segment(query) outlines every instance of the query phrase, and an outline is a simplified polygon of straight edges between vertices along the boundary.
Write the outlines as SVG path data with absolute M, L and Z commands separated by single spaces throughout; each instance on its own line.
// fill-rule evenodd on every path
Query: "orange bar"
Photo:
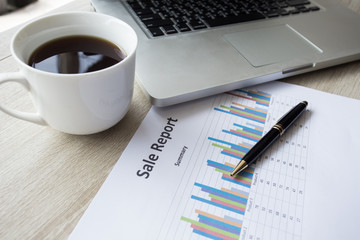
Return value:
M 242 154 L 238 153 L 228 150 L 224 149 L 223 152 L 225 152 L 239 157 L 241 158 L 246 154 Z
M 191 226 L 192 228 L 202 232 L 206 233 L 210 235 L 212 235 L 225 240 L 237 240 L 237 239 L 224 235 L 208 229 L 204 228 L 200 226 L 194 225 L 196 224 L 191 224 Z
M 233 168 L 234 168 L 237 166 L 230 163 L 226 162 L 225 161 L 225 165 L 229 166 Z M 247 168 L 242 171 L 244 171 L 254 174 L 254 170 L 252 170 L 248 168 Z
M 233 168 L 235 168 L 237 166 L 230 163 L 226 162 L 225 161 L 225 165 L 229 166 Z
M 263 110 L 262 110 L 246 106 L 235 102 L 232 103 L 232 104 L 246 108 L 256 111 L 261 112 L 266 114 L 268 112 Z
M 257 137 L 252 135 L 237 131 L 238 130 L 232 130 L 231 128 L 230 132 L 236 133 L 240 135 L 245 136 L 252 139 L 259 140 L 260 140 L 260 137 Z
M 272 96 L 265 94 L 255 91 L 251 90 L 248 90 L 249 93 L 253 93 L 259 95 L 270 98 Z
M 241 228 L 243 226 L 240 223 L 234 222 L 230 220 L 219 217 L 196 209 L 195 212 L 202 215 L 206 216 L 210 218 L 215 219 L 219 221 L 227 223 L 231 225 L 236 226 Z
M 248 196 L 234 191 L 224 188 L 221 188 L 222 191 L 230 193 L 234 195 L 235 195 L 248 199 Z
M 247 145 L 239 143 L 238 146 L 244 147 L 248 149 L 251 149 L 251 147 Z

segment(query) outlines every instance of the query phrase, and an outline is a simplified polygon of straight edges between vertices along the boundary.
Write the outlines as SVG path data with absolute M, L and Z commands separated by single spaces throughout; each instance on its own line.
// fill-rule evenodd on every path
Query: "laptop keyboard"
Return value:
M 130 0 L 126 2 L 127 7 L 138 19 L 146 30 L 152 37 L 156 37 L 192 31 L 203 30 L 209 28 L 217 27 L 226 25 L 263 19 L 267 19 L 295 14 L 300 14 L 319 10 L 321 9 L 307 0 L 215 0 Z

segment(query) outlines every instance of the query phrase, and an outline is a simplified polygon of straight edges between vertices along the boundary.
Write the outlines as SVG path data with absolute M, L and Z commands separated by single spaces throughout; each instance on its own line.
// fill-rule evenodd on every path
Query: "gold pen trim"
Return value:
M 234 176 L 243 170 L 248 167 L 248 165 L 246 161 L 242 160 L 241 160 L 239 164 L 235 167 L 232 173 L 230 173 L 230 176 L 234 177 L 232 176 Z
M 308 104 L 308 102 L 307 101 L 303 101 L 299 103 L 306 105 L 305 106 L 309 105 Z
M 281 124 L 277 124 L 272 127 L 280 132 L 280 135 L 283 135 L 284 131 L 284 129 Z

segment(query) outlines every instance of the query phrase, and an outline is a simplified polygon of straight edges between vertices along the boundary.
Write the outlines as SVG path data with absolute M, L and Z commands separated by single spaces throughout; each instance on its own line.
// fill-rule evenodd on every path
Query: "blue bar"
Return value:
M 241 146 L 231 146 L 231 149 L 233 149 L 241 152 L 245 154 L 250 150 L 249 148 Z
M 201 219 L 200 217 L 199 222 L 215 228 L 223 230 L 229 233 L 237 234 L 238 235 L 240 234 L 239 230 L 234 230 L 217 224 L 210 221 L 206 219 Z
M 236 178 L 245 177 L 251 179 L 251 181 L 253 177 L 253 173 L 248 172 L 245 170 L 241 172 L 234 178 Z
M 237 146 L 237 145 L 226 141 L 210 137 L 208 137 L 209 140 L 214 141 L 225 144 L 232 146 Z
M 268 95 L 269 97 L 270 98 L 271 98 L 271 94 L 269 94 L 269 93 L 258 90 L 257 92 L 261 93 L 262 94 Z
M 243 191 L 239 189 L 235 188 L 231 188 L 231 190 L 238 193 L 243 194 L 248 196 L 249 194 L 249 192 Z
M 226 216 L 225 214 L 224 218 L 228 220 L 236 222 L 240 224 L 244 223 L 243 222 L 243 221 L 240 220 L 232 217 L 230 216 Z
M 234 158 L 241 160 L 242 158 L 242 157 L 235 155 L 232 154 L 227 152 L 221 151 L 221 154 Z
M 247 203 L 247 199 L 230 193 L 225 192 L 221 190 L 216 189 L 205 185 L 201 184 L 195 182 L 195 186 L 201 187 L 202 191 L 212 194 L 237 202 L 242 204 L 246 204 Z
M 239 235 L 241 230 L 242 229 L 228 224 L 205 216 L 199 215 L 199 222 L 216 228 L 219 229 L 223 230 L 227 232 Z
M 205 199 L 192 195 L 191 197 L 192 199 L 200 201 L 208 204 L 211 205 L 225 209 L 236 213 L 244 215 L 244 212 L 227 206 L 213 202 L 209 200 Z
M 264 128 L 255 124 L 247 122 L 246 125 L 251 126 L 255 128 L 259 128 L 263 130 Z
M 247 127 L 244 126 L 239 124 L 234 123 L 233 125 L 239 127 L 243 128 L 243 130 L 251 133 L 256 134 L 260 137 L 262 136 L 262 131 L 257 130 Z
M 247 108 L 243 109 L 238 107 L 231 106 L 229 107 L 232 111 L 233 110 L 239 111 L 237 113 L 247 114 L 251 114 L 255 115 L 259 117 L 263 117 L 266 118 L 266 114 L 262 113 L 260 113 L 257 111 L 252 110 Z M 242 117 L 244 117 L 243 115 Z
M 245 187 L 249 188 L 252 186 L 241 182 L 236 181 L 228 178 L 222 177 L 223 180 L 231 182 Z
M 218 108 L 215 107 L 214 110 L 226 113 L 231 113 L 222 109 Z
M 232 167 L 219 163 L 211 160 L 207 160 L 207 162 L 208 164 L 206 165 L 216 168 L 229 172 L 230 172 L 234 169 Z
M 205 190 L 207 191 L 203 190 L 206 192 L 210 194 L 213 194 L 220 197 L 225 198 L 232 201 L 240 203 L 245 205 L 247 204 L 247 200 L 244 198 L 234 195 L 233 196 L 233 197 L 225 195 L 230 193 L 228 193 L 224 192 L 227 194 L 219 193 L 218 191 L 209 190 Z
M 207 138 L 210 140 L 215 141 L 221 143 L 222 143 L 233 146 L 237 146 L 237 145 L 226 141 L 214 138 L 210 137 Z
M 255 103 L 262 106 L 264 106 L 268 107 L 270 105 L 268 104 L 258 102 Z
M 248 113 L 256 115 L 262 117 L 267 117 L 265 116 L 268 114 L 264 113 L 254 110 L 244 107 L 246 109 L 244 109 L 240 107 L 234 106 L 232 105 L 230 108 L 237 110 L 243 111 Z
M 232 173 L 233 168 L 224 164 L 219 163 L 211 160 L 207 160 L 207 165 L 212 167 L 226 171 L 230 173 L 231 171 Z M 245 177 L 251 179 L 253 178 L 253 173 L 247 172 L 248 171 L 243 171 L 238 175 L 235 177 Z
M 244 152 L 245 153 L 250 150 L 248 149 L 250 148 L 243 147 L 236 144 L 235 144 L 221 140 L 210 137 L 208 137 L 209 140 L 221 143 L 228 145 L 230 145 L 232 149 L 233 149 Z M 243 143 L 243 144 L 248 146 L 251 147 L 253 146 L 247 143 Z
M 222 132 L 223 132 L 234 135 L 238 137 L 241 137 L 246 139 L 249 140 L 256 142 L 259 141 L 254 139 L 253 139 L 249 137 L 241 135 L 241 134 L 236 133 L 226 130 L 222 130 Z
M 258 106 L 254 107 L 259 110 L 267 112 L 269 110 L 267 108 L 263 108 Z
M 244 116 L 241 116 L 238 114 L 223 110 L 218 108 L 214 108 L 214 110 L 215 110 L 226 113 L 237 116 L 238 117 L 239 117 L 250 120 L 260 123 L 264 124 L 265 121 L 262 121 L 248 117 Z
M 239 90 L 234 90 L 236 91 L 244 93 L 250 96 L 265 100 L 270 101 L 270 97 L 266 97 L 258 94 L 249 92 L 243 90 L 237 89 Z M 267 95 L 269 94 L 264 93 Z
M 220 238 L 215 236 L 201 231 L 196 229 L 193 229 L 193 232 L 202 236 L 215 240 L 223 240 L 223 238 Z

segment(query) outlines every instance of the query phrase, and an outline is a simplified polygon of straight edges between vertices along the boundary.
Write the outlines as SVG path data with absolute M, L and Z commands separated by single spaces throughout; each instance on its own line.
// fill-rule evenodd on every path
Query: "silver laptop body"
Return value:
M 351 11 L 335 0 L 318 0 L 310 2 L 319 7 L 320 11 L 310 12 L 223 26 L 182 33 L 154 38 L 141 27 L 142 23 L 135 19 L 120 0 L 91 0 L 96 11 L 117 17 L 132 26 L 138 35 L 139 41 L 137 53 L 136 72 L 137 78 L 144 92 L 154 106 L 167 106 L 231 90 L 320 69 L 359 59 L 360 55 L 360 15 Z

